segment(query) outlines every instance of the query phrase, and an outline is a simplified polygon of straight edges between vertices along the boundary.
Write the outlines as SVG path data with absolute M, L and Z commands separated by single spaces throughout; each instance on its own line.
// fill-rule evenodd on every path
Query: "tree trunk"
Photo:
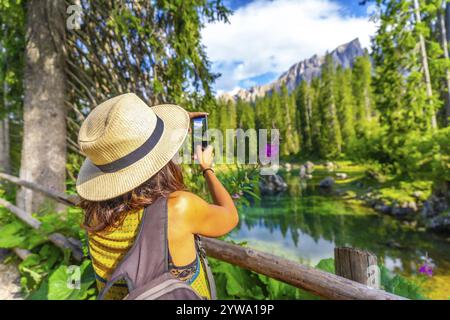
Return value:
M 426 88 L 426 93 L 428 98 L 431 99 L 433 94 L 432 93 L 431 79 L 429 69 L 428 62 L 428 58 L 426 49 L 425 40 L 421 33 L 419 36 L 419 41 L 422 61 L 422 65 L 424 73 Z M 414 8 L 416 19 L 416 23 L 421 23 L 419 0 L 414 0 Z M 437 127 L 436 114 L 435 110 L 432 110 L 431 119 L 431 125 L 432 129 L 436 129 Z
M 65 1 L 55 0 L 30 0 L 28 4 L 27 13 L 24 84 L 25 95 L 24 100 L 24 128 L 20 174 L 21 178 L 40 184 L 56 191 L 65 191 L 66 140 L 66 117 L 67 111 L 64 103 L 66 87 L 64 43 L 65 45 Z M 22 189 L 17 195 L 17 205 L 28 212 L 36 212 L 44 200 L 44 196 L 29 190 Z

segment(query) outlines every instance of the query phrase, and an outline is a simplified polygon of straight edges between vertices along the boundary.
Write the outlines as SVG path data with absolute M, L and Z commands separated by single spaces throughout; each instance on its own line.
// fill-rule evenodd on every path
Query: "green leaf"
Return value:
M 89 297 L 92 292 L 90 288 L 95 282 L 94 272 L 93 271 L 90 260 L 85 260 L 80 266 L 70 267 L 66 265 L 62 265 L 53 271 L 47 279 L 43 282 L 39 288 L 27 298 L 31 300 L 83 300 Z M 72 279 L 76 280 L 79 279 L 79 287 L 77 287 Z
M 20 263 L 19 268 L 22 267 L 30 267 L 38 265 L 41 261 L 41 257 L 37 254 L 31 254 L 28 256 Z
M 23 247 L 30 250 L 48 241 L 48 239 L 37 232 L 33 230 L 29 230 L 26 239 L 26 241 L 24 241 Z
M 316 266 L 317 269 L 331 273 L 335 274 L 335 270 L 334 259 L 332 258 L 327 258 L 329 259 L 324 259 L 320 260 L 318 264 Z
M 264 299 L 265 295 L 263 291 L 263 283 L 259 280 L 258 275 L 236 266 L 230 265 L 230 264 L 211 259 L 215 279 L 217 288 L 219 289 L 218 294 L 221 299 Z
M 0 248 L 11 248 L 19 246 L 25 241 L 26 237 L 23 233 L 25 228 L 23 224 L 18 221 L 14 221 L 0 228 Z

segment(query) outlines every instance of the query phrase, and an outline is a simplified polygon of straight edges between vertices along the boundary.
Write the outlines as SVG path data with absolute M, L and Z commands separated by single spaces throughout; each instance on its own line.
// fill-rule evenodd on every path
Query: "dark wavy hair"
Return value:
M 174 191 L 185 190 L 182 172 L 180 166 L 171 161 L 166 165 L 151 178 L 131 191 L 115 198 L 103 201 L 92 201 L 81 198 L 80 207 L 85 211 L 83 227 L 90 232 L 97 232 L 120 226 L 127 213 L 140 210 L 156 201 L 159 197 L 166 197 Z

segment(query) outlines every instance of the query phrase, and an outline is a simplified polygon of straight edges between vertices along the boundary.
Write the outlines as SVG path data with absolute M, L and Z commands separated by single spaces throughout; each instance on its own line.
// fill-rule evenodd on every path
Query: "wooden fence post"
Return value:
M 335 263 L 335 273 L 340 276 L 363 284 L 373 288 L 380 289 L 379 272 L 376 255 L 368 251 L 355 248 L 343 247 L 338 247 L 334 249 Z

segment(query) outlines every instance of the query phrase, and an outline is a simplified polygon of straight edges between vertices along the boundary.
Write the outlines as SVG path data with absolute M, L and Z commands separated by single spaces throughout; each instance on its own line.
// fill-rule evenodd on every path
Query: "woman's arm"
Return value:
M 196 151 L 197 159 L 202 170 L 208 186 L 208 188 L 212 196 L 214 204 L 221 206 L 225 208 L 231 213 L 237 215 L 237 210 L 234 204 L 233 200 L 228 192 L 216 176 L 213 171 L 209 170 L 205 170 L 212 168 L 213 158 L 213 147 L 209 146 L 203 151 L 201 150 L 201 146 L 198 145 Z
M 231 231 L 237 224 L 239 219 L 237 210 L 229 193 L 211 170 L 205 171 L 205 178 L 207 182 L 208 188 L 212 196 L 214 204 L 210 204 L 201 198 L 189 192 L 176 192 L 172 195 L 177 199 L 173 202 L 174 212 L 182 213 L 183 219 L 186 223 L 189 232 L 210 237 L 219 237 Z M 209 145 L 203 152 L 200 146 L 196 151 L 196 156 L 202 169 L 211 168 L 213 157 L 213 148 Z

